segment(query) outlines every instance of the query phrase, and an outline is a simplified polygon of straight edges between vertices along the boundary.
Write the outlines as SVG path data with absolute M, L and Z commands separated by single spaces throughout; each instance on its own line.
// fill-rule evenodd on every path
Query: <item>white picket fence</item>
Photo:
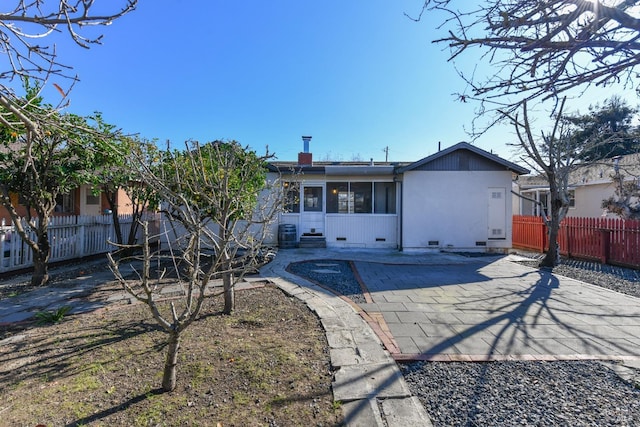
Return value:
M 69 260 L 112 251 L 116 248 L 107 242 L 111 241 L 116 242 L 115 232 L 111 215 L 101 215 L 99 216 L 63 216 L 51 218 L 48 234 L 51 248 L 50 257 L 50 262 Z M 33 262 L 32 251 L 11 225 L 5 225 L 4 220 L 0 226 L 0 273 L 30 267 Z M 123 237 L 126 242 L 133 220 L 131 215 L 121 215 L 119 219 Z M 157 225 L 160 219 L 160 214 L 149 213 L 142 219 Z M 138 230 L 138 239 L 140 239 L 140 230 Z

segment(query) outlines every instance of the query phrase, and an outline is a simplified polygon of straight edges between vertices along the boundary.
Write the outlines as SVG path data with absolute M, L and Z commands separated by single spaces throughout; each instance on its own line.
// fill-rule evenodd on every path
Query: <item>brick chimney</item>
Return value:
M 312 157 L 312 153 L 309 152 L 309 143 L 312 137 L 310 136 L 302 136 L 303 144 L 303 152 L 298 153 L 298 166 L 310 166 L 313 164 Z

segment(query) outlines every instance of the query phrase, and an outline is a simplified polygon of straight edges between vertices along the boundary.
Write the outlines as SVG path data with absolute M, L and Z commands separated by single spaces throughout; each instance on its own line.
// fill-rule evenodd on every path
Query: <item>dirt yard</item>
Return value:
M 333 402 L 331 390 L 332 375 L 326 339 L 317 319 L 304 304 L 267 283 L 262 287 L 237 292 L 237 311 L 231 316 L 220 315 L 221 300 L 209 299 L 201 317 L 184 334 L 179 356 L 177 389 L 169 393 L 160 392 L 166 334 L 157 327 L 146 306 L 139 304 L 114 305 L 93 313 L 64 317 L 60 323 L 45 325 L 0 326 L 0 337 L 5 337 L 5 344 L 0 345 L 0 425 L 7 426 L 269 426 L 336 426 L 341 424 L 342 416 L 340 405 Z M 95 290 L 94 297 L 121 290 L 116 283 L 108 283 Z

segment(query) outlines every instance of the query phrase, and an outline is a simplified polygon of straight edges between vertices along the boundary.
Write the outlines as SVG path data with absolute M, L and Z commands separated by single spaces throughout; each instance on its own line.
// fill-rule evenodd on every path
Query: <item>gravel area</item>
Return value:
M 290 264 L 287 270 L 292 273 L 310 280 L 349 298 L 356 303 L 364 303 L 366 302 L 360 286 L 353 273 L 350 262 L 338 260 L 323 260 L 319 261 L 307 261 Z
M 442 426 L 640 426 L 640 391 L 622 381 L 614 372 L 598 362 L 512 362 L 466 363 L 419 362 L 400 366 L 413 394 L 420 399 L 436 427 Z

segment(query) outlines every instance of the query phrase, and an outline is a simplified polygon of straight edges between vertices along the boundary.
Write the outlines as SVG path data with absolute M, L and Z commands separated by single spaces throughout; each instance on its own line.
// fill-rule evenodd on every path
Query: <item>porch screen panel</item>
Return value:
M 374 213 L 379 214 L 396 214 L 396 185 L 392 182 L 376 182 L 374 185 L 374 201 L 375 205 L 374 209 Z
M 372 182 L 350 182 L 351 192 L 353 195 L 353 208 L 352 212 L 357 213 L 372 213 Z
M 326 201 L 327 205 L 326 210 L 327 213 L 349 213 L 350 198 L 352 200 L 352 193 L 349 192 L 349 187 L 347 182 L 329 182 L 327 185 L 327 192 Z

